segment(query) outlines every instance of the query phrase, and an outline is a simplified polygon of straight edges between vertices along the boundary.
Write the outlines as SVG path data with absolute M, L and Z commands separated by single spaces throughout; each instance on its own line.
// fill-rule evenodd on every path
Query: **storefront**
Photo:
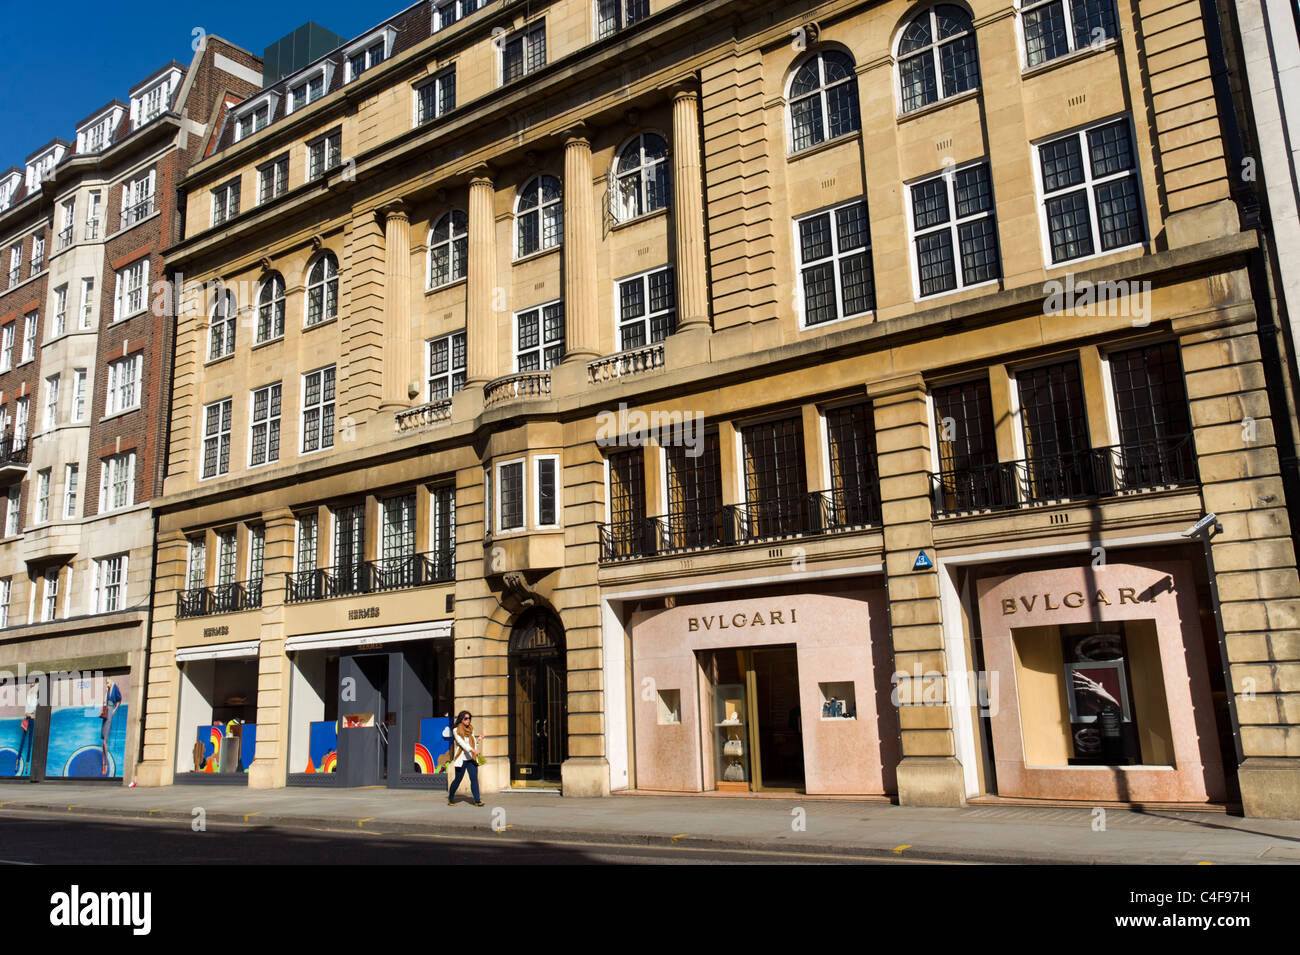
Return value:
M 256 756 L 258 661 L 258 641 L 253 640 L 179 649 L 176 654 L 180 678 L 176 782 L 211 782 L 246 783 L 248 770 Z
M 1097 565 L 1089 562 L 976 579 L 978 618 L 985 668 L 999 677 L 1002 688 L 988 714 L 987 726 L 997 795 L 1010 797 L 1129 802 L 1220 802 L 1226 798 L 1222 727 L 1216 722 L 1213 686 L 1214 637 L 1203 625 L 1194 564 L 1183 560 L 1135 560 Z
M 446 777 L 435 772 L 438 759 L 448 748 L 453 671 L 450 620 L 294 636 L 285 641 L 292 667 L 288 731 L 289 785 L 340 786 L 437 787 Z
M 56 671 L 52 673 L 32 669 L 0 685 L 0 778 L 47 779 L 121 779 L 127 763 L 127 732 L 131 711 L 131 671 L 126 667 L 95 671 Z
M 739 590 L 668 601 L 673 606 L 633 611 L 625 624 L 630 641 L 632 731 L 636 789 L 652 791 L 789 791 L 816 794 L 889 794 L 898 750 L 897 718 L 890 697 L 892 662 L 883 589 L 830 585 L 824 593 Z

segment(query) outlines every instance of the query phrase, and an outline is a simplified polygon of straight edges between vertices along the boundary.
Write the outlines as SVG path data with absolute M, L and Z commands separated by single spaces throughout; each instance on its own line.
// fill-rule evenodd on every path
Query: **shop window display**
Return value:
M 1027 766 L 1104 766 L 1173 765 L 1173 745 L 1154 621 L 1141 620 L 1118 623 L 1025 628 L 1012 631 Z

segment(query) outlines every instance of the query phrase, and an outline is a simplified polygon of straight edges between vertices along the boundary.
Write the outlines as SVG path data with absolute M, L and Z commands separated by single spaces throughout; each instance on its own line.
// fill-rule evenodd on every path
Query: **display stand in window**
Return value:
M 745 706 L 745 690 L 743 684 L 724 684 L 714 687 L 714 717 L 716 788 L 721 791 L 750 791 L 750 769 L 748 728 Z

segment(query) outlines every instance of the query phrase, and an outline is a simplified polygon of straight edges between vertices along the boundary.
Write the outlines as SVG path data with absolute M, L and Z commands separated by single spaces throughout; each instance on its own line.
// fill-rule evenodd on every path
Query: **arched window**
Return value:
M 307 288 L 307 304 L 306 327 L 310 327 L 337 317 L 338 295 L 338 265 L 336 257 L 331 252 L 324 252 L 313 264 L 309 272 Z
M 235 293 L 231 290 L 218 287 L 213 300 L 209 330 L 209 360 L 214 360 L 233 353 L 237 312 Z
M 615 165 L 615 216 L 619 222 L 625 222 L 667 206 L 669 185 L 666 141 L 656 133 L 642 133 L 631 140 L 619 153 Z
M 899 40 L 898 59 L 899 80 L 903 114 L 977 87 L 979 80 L 975 37 L 970 16 L 961 7 L 940 4 L 921 12 L 906 25 Z
M 256 337 L 258 343 L 282 337 L 285 329 L 285 285 L 281 274 L 273 272 L 266 276 L 259 291 L 258 300 L 258 319 Z
M 797 152 L 827 140 L 858 131 L 861 127 L 854 62 L 847 53 L 828 49 L 810 56 L 793 72 L 787 93 L 792 151 Z
M 436 220 L 429 234 L 428 267 L 427 285 L 431 290 L 465 278 L 467 273 L 467 247 L 468 241 L 466 213 L 459 210 L 452 210 Z
M 539 251 L 561 245 L 563 235 L 563 219 L 562 192 L 560 180 L 550 174 L 533 177 L 520 191 L 516 203 L 515 217 L 516 237 L 516 257 L 523 257 Z

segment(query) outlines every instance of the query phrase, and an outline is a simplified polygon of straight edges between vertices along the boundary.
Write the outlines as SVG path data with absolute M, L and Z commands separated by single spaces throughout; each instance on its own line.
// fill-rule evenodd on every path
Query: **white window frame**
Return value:
M 24 315 L 24 335 L 20 365 L 34 360 L 39 321 L 39 310 L 33 310 Z
M 94 584 L 92 592 L 92 600 L 91 613 L 108 613 L 123 609 L 126 602 L 129 562 L 129 554 L 123 553 L 99 558 L 94 561 Z M 111 602 L 108 598 L 111 592 L 114 598 Z
M 0 578 L 0 627 L 9 627 L 9 615 L 12 592 L 12 577 Z
M 59 575 L 60 567 L 53 568 L 47 568 L 42 576 L 42 588 L 41 619 L 43 623 L 57 619 L 57 604 Z
M 301 429 L 300 454 L 312 454 L 333 448 L 334 444 L 334 432 L 333 427 L 327 430 L 324 425 L 326 407 L 334 410 L 333 422 L 337 422 L 336 411 L 338 380 L 336 366 L 331 364 L 315 369 L 301 375 L 300 392 L 300 421 Z M 316 375 L 320 375 L 320 400 L 310 406 L 307 402 L 308 379 Z M 310 430 L 316 434 L 317 441 L 316 447 L 308 449 L 306 445 L 309 432 L 307 421 L 307 413 L 313 410 L 318 410 L 317 424 Z M 333 383 L 334 399 L 325 401 L 325 374 L 328 370 L 333 372 Z
M 142 401 L 142 389 L 143 351 L 108 362 L 107 385 L 105 399 L 105 417 L 140 409 Z
M 1075 14 L 1073 8 L 1073 0 L 1027 0 L 1017 4 L 1017 19 L 1019 26 L 1017 37 L 1021 53 L 1021 70 L 1033 70 L 1064 59 L 1085 49 L 1104 49 L 1117 41 L 1120 27 L 1118 11 L 1111 1 L 1111 16 L 1115 34 L 1106 38 L 1098 45 L 1092 40 L 1084 47 L 1078 46 L 1074 31 Z M 1028 39 L 1025 29 L 1025 15 L 1054 4 L 1059 3 L 1062 7 L 1062 17 L 1067 44 L 1067 52 L 1047 58 L 1036 64 L 1029 63 Z
M 21 501 L 21 485 L 12 485 L 7 492 L 7 499 L 4 536 L 8 538 L 17 536 L 19 532 L 19 524 Z
M 976 160 L 949 167 L 939 173 L 932 173 L 904 183 L 905 209 L 913 291 L 916 301 L 935 299 L 958 292 L 998 284 L 1001 279 L 1001 247 L 998 241 L 998 277 L 967 285 L 963 275 L 959 225 L 985 218 L 993 220 L 995 242 L 998 238 L 996 197 L 992 195 L 993 185 L 991 164 L 986 156 Z M 956 284 L 952 289 L 923 293 L 921 287 L 920 264 L 916 243 L 918 237 L 944 232 L 949 233 L 953 258 Z M 987 210 L 959 218 L 956 199 L 956 178 L 960 172 L 980 166 L 986 167 L 989 182 L 990 206 Z M 949 216 L 947 223 L 916 230 L 913 188 L 936 180 L 944 180 Z
M 654 130 L 644 130 L 621 144 L 614 154 L 611 168 L 612 190 L 611 209 L 617 222 L 622 225 L 671 207 L 671 175 L 670 150 L 667 137 Z M 648 184 L 652 173 L 664 179 L 663 204 L 651 208 Z M 624 171 L 618 170 L 623 152 L 634 143 L 637 147 L 639 163 L 634 168 Z M 664 153 L 659 159 L 646 160 L 646 137 L 654 137 L 664 144 Z M 638 212 L 629 209 L 625 203 L 626 194 L 622 181 L 636 179 L 634 198 L 644 211 Z
M 86 415 L 88 378 L 86 369 L 74 369 L 74 386 L 70 420 L 75 423 L 84 421 Z
M 391 58 L 393 45 L 398 31 L 392 26 L 385 26 L 362 37 L 343 50 L 344 80 L 345 85 L 355 80 L 361 75 Z M 361 71 L 355 71 L 353 60 L 361 55 L 364 60 Z M 382 56 L 376 60 L 372 57 L 375 48 L 382 44 Z
M 528 507 L 529 477 L 526 457 L 520 457 L 495 463 L 494 489 L 495 497 L 494 505 L 496 515 L 495 526 L 498 533 L 504 534 L 527 530 L 528 524 Z M 501 491 L 503 483 L 501 476 L 504 469 L 514 465 L 520 466 L 520 524 L 506 528 L 502 511 Z
M 249 468 L 278 463 L 282 437 L 283 395 L 282 382 L 273 382 L 250 391 L 249 410 L 250 421 L 248 446 L 249 452 Z M 266 435 L 264 444 L 263 461 L 254 460 L 255 436 L 259 428 L 264 429 Z M 263 418 L 256 418 L 258 394 L 266 392 L 266 412 Z M 271 454 L 270 438 L 273 431 L 276 436 L 276 448 L 274 458 Z M 274 392 L 278 392 L 279 411 L 272 413 Z
M 95 307 L 95 301 L 94 297 L 95 283 L 94 277 L 81 278 L 81 303 L 79 325 L 80 330 L 90 329 L 93 325 L 93 315 Z
M 98 512 L 103 513 L 125 509 L 134 505 L 134 484 L 136 457 L 136 451 L 129 451 L 101 458 L 101 469 L 100 492 Z M 114 498 L 119 487 L 122 491 L 121 497 L 124 503 L 114 504 Z
M 430 291 L 446 288 L 466 279 L 468 274 L 468 217 L 465 211 L 454 208 L 445 212 L 436 218 L 428 234 L 428 247 L 426 255 L 426 288 Z M 448 279 L 435 285 L 434 274 L 434 259 L 435 251 L 445 250 L 448 257 Z M 448 238 L 444 240 L 435 240 L 434 234 L 443 220 L 448 220 Z M 456 274 L 456 251 L 458 243 L 462 243 L 463 252 L 460 257 L 461 274 Z M 460 219 L 461 231 L 457 233 L 458 215 Z
M 338 316 L 339 286 L 339 266 L 337 257 L 330 250 L 325 250 L 310 262 L 307 272 L 307 284 L 303 299 L 304 305 L 303 328 L 311 328 L 335 320 Z M 320 308 L 318 317 L 313 321 L 311 315 L 313 296 L 318 290 L 320 294 Z M 320 277 L 315 276 L 317 268 L 321 269 Z
M 331 60 L 327 60 L 299 74 L 287 82 L 286 116 L 293 113 L 328 95 L 335 66 Z M 316 78 L 320 79 L 320 92 L 316 96 L 311 95 L 311 87 Z M 299 89 L 303 90 L 303 96 L 299 96 Z
M 455 109 L 455 95 L 456 91 L 455 68 L 454 64 L 440 72 L 432 78 L 420 83 L 413 88 L 413 126 L 417 127 L 445 115 Z M 422 115 L 421 105 L 426 91 L 431 91 L 432 101 L 432 112 Z M 443 107 L 447 84 L 450 83 L 451 102 Z M 453 4 L 458 0 L 452 0 Z
M 564 219 L 564 183 L 562 177 L 543 172 L 528 179 L 515 195 L 512 230 L 513 236 L 514 257 L 516 261 L 540 254 L 554 248 L 563 247 Z M 538 220 L 537 233 L 538 248 L 524 252 L 520 243 L 520 223 L 523 218 L 536 215 Z M 558 228 L 555 233 L 554 241 L 550 245 L 546 244 L 545 226 L 547 209 L 558 209 Z M 559 186 L 559 193 L 557 198 L 546 200 L 542 191 L 543 180 L 547 178 L 555 179 Z M 522 211 L 520 206 L 525 193 L 536 183 L 538 191 L 538 204 L 528 209 Z
M 152 215 L 157 210 L 156 197 L 156 169 L 151 169 L 146 173 L 127 180 L 122 186 L 121 228 L 126 229 L 142 221 Z M 140 206 L 146 206 L 145 210 L 140 212 Z
M 875 301 L 876 285 L 874 273 L 874 239 L 870 225 L 870 209 L 865 195 L 847 201 L 802 214 L 792 219 L 792 236 L 795 264 L 794 278 L 799 305 L 799 330 L 821 329 L 842 322 L 859 319 L 873 314 L 879 304 Z M 835 286 L 835 298 L 838 317 L 830 320 L 810 324 L 807 319 L 807 304 L 804 298 L 803 268 L 825 263 L 826 258 L 807 263 L 802 260 L 802 248 L 799 231 L 799 224 L 808 219 L 827 214 L 831 217 L 832 252 L 830 258 Z M 873 307 L 862 311 L 848 314 L 842 313 L 844 299 L 840 263 L 844 257 L 865 253 L 871 276 Z M 839 249 L 839 234 L 835 217 L 838 210 L 860 203 L 866 206 L 868 240 L 865 247 L 845 252 Z
M 219 287 L 215 294 L 210 313 L 207 355 L 206 361 L 211 362 L 228 356 L 234 353 L 236 328 L 239 311 L 234 290 L 224 287 Z M 218 334 L 220 334 L 220 350 L 214 349 L 218 342 Z
M 1040 237 L 1044 267 L 1049 270 L 1069 266 L 1134 249 L 1144 248 L 1149 240 L 1150 224 L 1146 205 L 1138 152 L 1139 146 L 1131 116 L 1123 113 L 1044 137 L 1030 144 L 1040 228 Z M 1137 206 L 1141 215 L 1142 237 L 1139 241 L 1105 250 L 1101 249 L 1101 235 L 1096 208 L 1095 189 L 1097 185 L 1119 180 L 1128 176 L 1134 179 Z M 1090 233 L 1094 250 L 1091 254 L 1058 261 L 1052 261 L 1051 236 L 1047 207 L 1048 199 L 1079 189 L 1085 190 L 1088 204 Z M 1133 167 L 1113 174 L 1094 180 L 1086 133 L 1092 130 L 1111 125 L 1117 122 L 1126 122 L 1133 156 Z M 1042 147 L 1072 136 L 1081 141 L 1084 179 L 1079 185 L 1063 188 L 1049 194 L 1044 191 L 1041 151 Z
M 616 280 L 614 284 L 614 338 L 617 352 L 637 348 L 645 347 L 664 341 L 651 338 L 652 318 L 672 312 L 672 329 L 664 338 L 670 337 L 677 330 L 677 305 L 674 266 L 664 265 Z M 649 278 L 660 273 L 667 273 L 669 277 L 669 287 L 672 292 L 672 309 L 651 312 Z M 622 315 L 622 286 L 634 282 L 641 283 L 645 313 L 640 317 L 625 321 Z M 640 345 L 623 347 L 623 329 L 638 323 L 644 328 L 644 342 Z
M 135 93 L 131 98 L 132 131 L 142 127 L 170 109 L 173 89 L 181 75 L 179 70 L 172 69 L 153 83 Z
M 532 457 L 533 498 L 534 529 L 553 529 L 562 526 L 561 516 L 563 500 L 559 454 L 543 454 Z M 550 523 L 543 523 L 541 519 L 541 470 L 542 462 L 552 462 L 554 468 L 553 479 L 555 520 Z
M 593 20 L 595 39 L 600 40 L 612 35 L 648 17 L 650 12 L 649 0 L 594 0 Z M 602 18 L 602 6 L 608 9 L 612 8 L 615 16 Z M 602 30 L 602 26 L 607 23 L 613 23 L 612 28 Z M 628 8 L 634 4 L 637 6 L 636 15 Z
M 37 491 L 35 497 L 34 524 L 44 524 L 49 522 L 49 508 L 52 479 L 52 468 L 44 468 L 37 473 Z
M 489 0 L 435 0 L 433 5 L 432 22 L 432 32 L 436 33 L 451 26 L 485 6 Z M 443 11 L 450 7 L 454 15 L 450 18 L 444 18 Z
M 557 298 L 525 308 L 513 313 L 511 345 L 515 372 L 526 371 L 546 371 L 561 364 L 567 351 L 567 315 L 564 311 L 564 298 Z M 546 364 L 546 352 L 549 347 L 553 347 L 555 342 L 547 342 L 545 335 L 545 309 L 558 304 L 561 308 L 562 324 L 564 328 L 563 350 L 557 361 L 550 365 Z M 519 333 L 520 317 L 532 312 L 537 312 L 538 330 L 538 344 L 521 352 L 519 346 Z M 520 355 L 535 353 L 538 357 L 538 366 L 534 369 L 520 369 Z
M 214 227 L 227 222 L 238 215 L 240 211 L 241 187 L 241 177 L 236 177 L 211 190 L 212 205 L 211 210 L 211 225 Z
M 467 342 L 465 329 L 427 340 L 426 345 L 426 354 L 429 372 L 426 376 L 426 395 L 429 402 L 448 399 L 459 391 L 464 389 L 467 375 Z M 446 342 L 447 354 L 447 371 L 435 374 L 432 370 L 435 348 L 442 342 Z M 461 351 L 464 358 L 462 363 L 458 368 L 455 361 L 457 337 L 462 341 Z M 446 395 L 435 395 L 435 382 L 446 382 Z M 460 372 L 461 380 L 459 387 L 456 386 L 456 373 Z
M 25 447 L 29 439 L 30 415 L 30 404 L 29 397 L 24 396 L 16 399 L 15 403 L 14 426 L 14 439 L 13 444 L 15 448 Z
M 99 214 L 102 208 L 102 194 L 100 190 L 93 190 L 89 193 L 90 207 L 87 217 L 85 231 L 85 237 L 87 241 L 94 241 L 98 239 L 100 218 Z
M 204 405 L 202 413 L 203 433 L 199 448 L 200 456 L 198 473 L 200 480 L 210 480 L 219 478 L 229 473 L 230 445 L 233 421 L 233 397 L 226 397 Z M 205 475 L 209 441 L 215 441 L 213 474 Z M 208 431 L 209 409 L 217 408 L 217 418 L 216 429 L 213 433 Z M 226 469 L 221 469 L 223 439 L 226 447 Z
M 280 95 L 279 90 L 272 90 L 241 104 L 232 111 L 231 120 L 234 124 L 234 142 L 239 142 L 260 132 L 272 123 Z M 260 124 L 258 118 L 265 109 L 265 117 Z
M 70 463 L 65 466 L 65 475 L 63 513 L 63 520 L 76 520 L 77 499 L 80 491 L 79 482 L 79 463 Z
M 40 273 L 45 268 L 45 239 L 43 234 L 35 234 L 32 240 L 32 252 L 30 264 L 30 276 L 34 277 Z
M 497 70 L 498 88 L 520 80 L 531 74 L 545 68 L 547 61 L 545 18 L 541 18 L 520 28 L 501 38 L 499 43 L 495 43 L 497 58 Z M 518 77 L 508 80 L 505 75 L 507 48 L 516 40 L 520 41 L 520 52 L 522 71 Z M 535 46 L 540 42 L 541 49 L 541 62 L 530 69 L 528 65 L 531 53 L 535 52 Z
M 58 409 L 60 393 L 60 384 L 61 376 L 58 372 L 45 378 L 46 396 L 44 422 L 44 430 L 49 431 L 58 427 Z
M 257 199 L 257 204 L 262 205 L 270 202 L 285 194 L 288 189 L 288 177 L 289 157 L 287 153 L 279 156 L 257 167 L 258 186 Z
M 47 341 L 60 337 L 66 332 L 66 322 L 68 291 L 68 285 L 65 283 L 54 290 L 54 306 L 52 314 L 53 319 L 47 330 Z
M 282 275 L 278 271 L 267 275 L 259 285 L 256 301 L 257 314 L 255 330 L 255 344 L 261 344 L 283 338 L 285 333 L 286 297 L 286 286 Z M 263 321 L 262 323 L 263 310 L 269 310 L 269 319 L 266 325 L 267 335 L 262 335 Z M 269 300 L 264 300 L 267 288 L 271 289 Z
M 310 141 L 306 145 L 307 160 L 306 165 L 308 182 L 319 178 L 329 171 L 338 167 L 342 161 L 342 130 L 340 126 Z M 321 159 L 317 163 L 316 154 L 319 149 Z
M 915 114 L 960 96 L 974 94 L 981 90 L 984 78 L 980 64 L 978 35 L 971 12 L 959 4 L 936 2 L 923 7 L 912 9 L 899 27 L 893 47 L 894 55 L 894 65 L 893 70 L 896 92 L 897 115 L 901 117 Z M 970 37 L 975 52 L 976 70 L 976 83 L 970 89 L 947 93 L 944 87 L 944 75 L 941 48 L 963 37 Z M 934 73 L 937 93 L 935 101 L 908 108 L 906 102 L 902 67 L 904 61 L 927 55 Z M 939 5 L 955 6 L 969 17 L 970 25 L 968 29 L 952 37 L 938 39 L 936 10 Z M 919 50 L 902 53 L 901 48 L 907 27 L 923 13 L 929 17 L 931 41 Z
M 4 325 L 0 333 L 0 372 L 10 370 L 13 366 L 13 358 L 17 321 L 16 319 Z
M 126 320 L 147 310 L 149 302 L 148 297 L 150 262 L 150 256 L 145 256 L 119 269 L 116 274 L 116 286 L 114 298 L 114 323 Z M 133 305 L 132 300 L 138 292 L 139 298 L 138 305 Z

